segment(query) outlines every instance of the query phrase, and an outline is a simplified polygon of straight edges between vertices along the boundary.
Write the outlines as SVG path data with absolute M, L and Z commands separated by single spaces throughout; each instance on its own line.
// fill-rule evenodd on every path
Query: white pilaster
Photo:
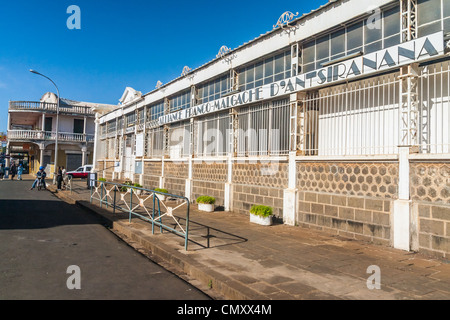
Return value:
M 296 151 L 291 151 L 289 154 L 288 177 L 288 188 L 284 190 L 283 199 L 283 222 L 288 225 L 295 226 L 295 218 L 297 206 L 297 199 L 296 178 L 297 174 L 295 158 L 296 154 Z
M 399 163 L 398 200 L 394 201 L 392 216 L 391 220 L 393 228 L 393 247 L 399 249 L 409 251 L 411 248 L 411 235 L 410 231 L 412 206 L 411 204 L 409 188 L 410 187 L 409 172 L 409 158 L 410 146 L 401 146 L 399 149 Z

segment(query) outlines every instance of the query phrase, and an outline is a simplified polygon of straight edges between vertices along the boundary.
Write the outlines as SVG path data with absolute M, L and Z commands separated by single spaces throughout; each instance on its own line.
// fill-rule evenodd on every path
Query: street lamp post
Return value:
M 59 117 L 60 97 L 59 90 L 55 82 L 48 77 L 34 70 L 30 69 L 30 72 L 41 76 L 46 78 L 47 79 L 51 82 L 52 82 L 55 87 L 57 91 L 57 107 L 56 128 L 55 149 L 55 159 L 54 163 L 55 163 L 54 167 L 55 170 L 53 180 L 53 184 L 56 184 L 57 169 L 58 157 L 58 148 L 59 128 Z

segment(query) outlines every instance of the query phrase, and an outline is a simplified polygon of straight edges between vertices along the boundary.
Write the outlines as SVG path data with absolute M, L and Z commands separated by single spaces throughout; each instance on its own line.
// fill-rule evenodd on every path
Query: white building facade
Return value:
M 60 98 L 59 113 L 58 115 L 58 98 L 54 93 L 48 92 L 38 101 L 10 101 L 8 113 L 7 153 L 14 161 L 23 163 L 27 173 L 34 174 L 40 166 L 48 167 L 48 171 L 52 176 L 55 163 L 55 144 L 58 136 L 58 161 L 57 166 L 64 166 L 68 171 L 76 169 L 80 166 L 93 163 L 93 153 L 95 126 L 95 111 L 101 105 L 64 99 Z M 115 106 L 109 106 L 112 110 Z M 10 161 L 8 159 L 7 167 Z
M 273 30 L 233 50 L 223 46 L 214 60 L 192 71 L 186 67 L 180 77 L 145 94 L 128 87 L 121 100 L 121 107 L 98 116 L 95 155 L 96 169 L 109 180 L 131 180 L 151 189 L 161 187 L 194 200 L 201 195 L 213 195 L 224 209 L 246 213 L 254 203 L 272 206 L 276 216 L 287 224 L 318 228 L 345 236 L 445 257 L 450 256 L 450 134 L 449 129 L 450 63 L 449 50 L 450 28 L 450 2 L 442 0 L 373 0 L 334 0 L 308 14 L 298 17 L 288 12 L 282 15 Z

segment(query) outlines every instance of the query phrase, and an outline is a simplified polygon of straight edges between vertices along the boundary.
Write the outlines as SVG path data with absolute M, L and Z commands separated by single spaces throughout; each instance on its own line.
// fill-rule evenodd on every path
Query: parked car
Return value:
M 67 175 L 72 177 L 73 178 L 86 178 L 88 177 L 88 173 L 92 170 L 93 166 L 94 165 L 84 165 L 86 166 L 82 166 L 77 169 L 76 170 L 67 172 Z

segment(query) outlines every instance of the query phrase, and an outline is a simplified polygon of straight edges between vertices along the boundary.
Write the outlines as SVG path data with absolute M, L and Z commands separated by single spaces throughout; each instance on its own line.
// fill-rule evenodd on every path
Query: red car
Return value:
M 88 177 L 88 173 L 92 170 L 93 165 L 87 165 L 80 167 L 73 171 L 67 172 L 67 175 L 72 177 L 73 178 L 86 178 Z

